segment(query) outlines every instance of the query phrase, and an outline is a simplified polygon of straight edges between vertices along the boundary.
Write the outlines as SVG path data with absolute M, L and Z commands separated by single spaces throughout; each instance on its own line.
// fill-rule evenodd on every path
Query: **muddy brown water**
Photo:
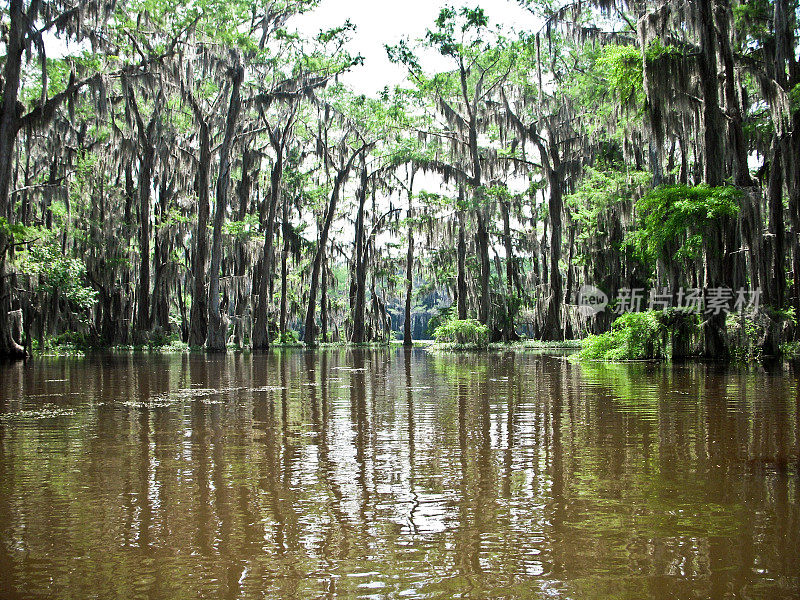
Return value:
M 143 598 L 172 600 L 186 598 L 797 598 L 800 594 L 800 391 L 796 369 L 725 368 L 717 365 L 581 365 L 553 355 L 500 353 L 437 356 L 421 350 L 333 350 L 249 355 L 113 355 L 52 359 L 0 366 L 0 598 Z

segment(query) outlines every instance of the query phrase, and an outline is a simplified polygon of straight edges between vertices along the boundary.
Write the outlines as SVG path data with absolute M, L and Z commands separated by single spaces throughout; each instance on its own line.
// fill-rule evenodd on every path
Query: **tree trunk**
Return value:
M 134 329 L 140 334 L 150 330 L 150 210 L 151 190 L 155 150 L 148 140 L 141 156 L 138 188 L 140 215 L 139 241 L 140 251 L 140 265 L 137 295 L 138 305 L 136 322 Z
M 785 243 L 785 229 L 783 211 L 783 182 L 781 148 L 781 144 L 776 135 L 773 140 L 769 171 L 768 190 L 769 221 L 768 228 L 771 239 L 771 269 L 772 273 L 767 290 L 768 294 L 764 301 L 774 308 L 779 309 L 783 308 L 786 295 L 785 256 L 786 252 Z
M 413 279 L 414 249 L 414 228 L 412 217 L 413 186 L 415 172 L 412 172 L 408 190 L 408 245 L 406 261 L 406 280 L 404 332 L 403 345 L 410 348 L 413 344 L 412 333 L 412 321 L 411 317 L 412 313 Z
M 219 287 L 222 252 L 222 228 L 224 223 L 227 204 L 227 197 L 230 180 L 230 155 L 236 123 L 241 106 L 240 89 L 243 76 L 243 68 L 237 65 L 233 78 L 231 96 L 226 121 L 224 137 L 220 152 L 220 164 L 216 190 L 216 203 L 213 227 L 213 233 L 209 279 L 209 295 L 208 334 L 205 348 L 209 352 L 226 352 L 227 320 L 220 312 L 220 291 Z
M 10 0 L 9 7 L 10 21 L 6 41 L 6 54 L 3 75 L 4 84 L 0 120 L 0 217 L 6 217 L 11 224 L 12 213 L 9 201 L 14 145 L 19 128 L 17 99 L 19 91 L 22 53 L 22 41 L 25 23 L 22 0 Z M 22 359 L 26 356 L 24 348 L 14 339 L 10 313 L 12 309 L 10 279 L 6 269 L 6 253 L 12 240 L 6 231 L 0 230 L 0 358 Z
M 489 235 L 484 216 L 485 207 L 479 207 L 476 212 L 476 217 L 478 226 L 476 234 L 476 246 L 480 263 L 480 287 L 479 310 L 479 321 L 483 324 L 488 326 L 490 318 L 490 280 L 491 268 L 489 256 Z
M 280 201 L 280 189 L 283 171 L 283 146 L 279 145 L 276 149 L 276 160 L 271 172 L 270 187 L 266 217 L 265 240 L 261 261 L 261 267 L 257 293 L 258 298 L 254 320 L 253 339 L 253 350 L 264 350 L 269 349 L 268 314 L 271 298 L 270 290 L 273 271 L 272 265 L 274 252 L 275 222 L 278 202 Z
M 201 346 L 205 343 L 208 329 L 208 299 L 206 287 L 206 265 L 208 258 L 208 238 L 207 229 L 210 212 L 209 190 L 210 184 L 211 150 L 208 122 L 198 115 L 200 134 L 200 153 L 198 165 L 197 182 L 198 201 L 197 216 L 198 220 L 195 235 L 195 248 L 192 264 L 193 288 L 189 322 L 189 346 Z
M 459 210 L 458 215 L 459 227 L 457 247 L 457 312 L 459 321 L 467 319 L 467 306 L 466 302 L 467 296 L 466 275 L 465 271 L 466 267 L 465 215 L 463 211 Z
M 506 279 L 506 311 L 507 321 L 504 325 L 503 330 L 503 336 L 505 341 L 513 341 L 518 339 L 515 326 L 516 307 L 518 306 L 518 299 L 515 299 L 514 294 L 515 286 L 518 293 L 520 286 L 519 284 L 510 226 L 510 211 L 508 202 L 503 201 L 500 206 L 503 222 L 503 239 L 506 258 L 505 281 Z
M 800 314 L 800 111 L 795 111 L 793 118 L 793 129 L 790 141 L 790 154 L 791 168 L 787 173 L 787 187 L 789 191 L 789 210 L 792 227 L 793 240 L 790 244 L 793 257 L 792 267 L 793 277 L 793 296 L 792 303 L 795 309 L 795 314 Z
M 155 270 L 153 291 L 151 324 L 165 333 L 170 333 L 169 312 L 169 283 L 167 279 L 167 267 L 171 250 L 171 239 L 166 231 L 159 231 L 157 226 L 154 238 L 154 266 Z M 166 177 L 162 177 L 159 193 L 159 209 L 158 224 L 162 226 L 169 210 L 169 204 L 173 191 L 174 178 L 167 184 Z
M 352 343 L 359 344 L 365 342 L 365 329 L 364 325 L 365 311 L 366 279 L 365 233 L 364 216 L 367 193 L 367 180 L 368 176 L 365 162 L 362 155 L 361 168 L 361 179 L 358 194 L 358 207 L 355 225 L 355 265 L 353 297 L 351 299 L 353 330 L 351 339 Z
M 704 174 L 705 183 L 711 186 L 720 186 L 724 180 L 724 152 L 722 135 L 723 127 L 722 113 L 719 104 L 718 78 L 716 54 L 715 33 L 713 14 L 713 0 L 698 0 L 700 39 L 700 52 L 697 57 L 701 88 L 703 93 L 703 126 L 705 151 Z
M 288 258 L 290 247 L 289 239 L 287 229 L 291 226 L 288 221 L 288 203 L 284 197 L 283 216 L 283 249 L 281 259 L 281 286 L 280 309 L 280 332 L 282 341 L 285 341 L 287 330 L 287 300 Z
M 324 343 L 328 341 L 328 275 L 328 267 L 326 259 L 326 255 L 323 255 L 323 262 L 321 280 L 320 320 L 321 326 L 321 341 Z
M 562 231 L 563 191 L 562 171 L 559 153 L 554 141 L 550 138 L 547 149 L 542 140 L 536 141 L 545 169 L 550 191 L 548 210 L 550 236 L 549 263 L 549 278 L 550 296 L 542 327 L 541 335 L 542 339 L 550 341 L 563 339 L 563 328 L 561 314 L 561 309 L 563 301 L 563 281 L 559 266 L 561 255 Z
M 354 161 L 360 154 L 369 148 L 366 144 L 353 153 L 345 165 L 337 171 L 319 240 L 312 268 L 312 273 L 309 291 L 308 303 L 304 326 L 304 340 L 308 346 L 316 346 L 316 306 L 322 260 L 339 197 L 341 188 L 351 168 Z
M 241 348 L 244 342 L 245 331 L 244 322 L 245 308 L 249 302 L 250 294 L 241 283 L 245 276 L 248 267 L 244 241 L 237 241 L 236 246 L 236 255 L 235 276 L 237 280 L 235 305 L 234 309 L 236 317 L 234 332 L 234 343 Z M 242 166 L 241 179 L 237 188 L 238 202 L 238 212 L 235 219 L 241 222 L 245 220 L 250 206 L 250 196 L 253 178 L 258 179 L 258 169 L 255 170 L 255 178 L 251 173 L 256 157 L 256 153 L 250 150 L 245 146 L 242 157 Z

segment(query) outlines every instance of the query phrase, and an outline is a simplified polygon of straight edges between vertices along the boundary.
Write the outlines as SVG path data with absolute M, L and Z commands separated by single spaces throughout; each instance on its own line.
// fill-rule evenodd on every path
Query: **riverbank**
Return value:
M 507 343 L 493 343 L 486 345 L 461 344 L 448 342 L 443 343 L 432 340 L 415 340 L 412 347 L 435 353 L 484 352 L 533 352 L 563 354 L 569 352 L 576 360 L 615 363 L 648 361 L 669 362 L 669 352 L 655 356 L 642 355 L 626 351 L 606 353 L 598 357 L 595 352 L 601 336 L 591 336 L 583 339 L 558 341 L 524 340 Z M 172 354 L 183 353 L 206 354 L 204 347 L 192 347 L 181 341 L 152 342 L 140 344 L 118 345 L 111 346 L 77 342 L 73 340 L 57 342 L 51 340 L 43 350 L 34 349 L 31 357 L 65 357 L 101 353 L 123 354 L 127 353 L 144 354 Z M 756 362 L 765 358 L 777 358 L 787 360 L 800 360 L 800 342 L 788 342 L 781 345 L 781 353 L 776 357 L 764 357 L 760 353 L 733 348 L 729 361 L 743 363 Z M 360 344 L 345 342 L 326 342 L 317 344 L 314 349 L 347 348 L 382 348 L 403 346 L 401 339 L 388 342 L 372 342 Z M 304 349 L 308 348 L 303 342 L 273 343 L 270 350 Z M 229 344 L 226 350 L 231 353 L 252 353 L 252 349 Z M 689 360 L 700 360 L 701 356 L 688 356 Z

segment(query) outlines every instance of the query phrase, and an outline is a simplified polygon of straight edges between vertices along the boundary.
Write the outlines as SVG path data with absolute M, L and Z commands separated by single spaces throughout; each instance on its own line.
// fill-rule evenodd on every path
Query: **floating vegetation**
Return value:
M 172 406 L 181 403 L 179 399 L 163 397 L 156 397 L 145 401 L 129 401 L 106 403 L 103 404 L 110 405 L 125 406 L 131 408 L 142 409 L 163 408 Z
M 154 396 L 146 400 L 133 400 L 120 402 L 108 403 L 133 408 L 163 408 L 173 406 L 187 400 L 195 401 L 205 404 L 221 404 L 225 401 L 219 398 L 211 399 L 210 397 L 215 396 L 219 396 L 241 390 L 248 389 L 243 387 L 235 387 L 231 388 L 183 388 L 170 392 Z
M 262 386 L 255 388 L 250 388 L 250 392 L 262 392 L 281 391 L 286 389 L 286 386 Z
M 76 411 L 70 408 L 64 408 L 49 404 L 46 404 L 37 409 L 29 409 L 0 414 L 0 422 L 5 422 L 23 420 L 40 420 L 74 415 Z

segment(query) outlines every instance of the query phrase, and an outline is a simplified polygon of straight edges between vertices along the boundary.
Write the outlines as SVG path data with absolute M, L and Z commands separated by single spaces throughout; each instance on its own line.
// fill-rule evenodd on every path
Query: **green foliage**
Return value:
M 762 355 L 762 346 L 760 342 L 765 333 L 764 323 L 760 319 L 756 319 L 749 315 L 740 315 L 728 314 L 726 321 L 726 328 L 731 344 L 730 352 L 733 359 L 740 362 L 751 362 L 760 359 Z
M 28 227 L 22 224 L 18 223 L 9 224 L 8 220 L 4 217 L 0 217 L 0 236 L 4 236 L 16 242 L 29 241 L 38 237 L 42 233 L 37 229 L 32 227 Z
M 646 58 L 648 62 L 655 61 L 663 57 L 669 57 L 676 58 L 684 55 L 678 47 L 670 44 L 665 45 L 659 38 L 657 38 L 647 46 L 646 54 Z
M 608 80 L 610 88 L 614 93 L 618 102 L 622 105 L 632 105 L 638 107 L 643 107 L 645 98 L 643 84 L 643 72 L 641 52 L 635 46 L 627 45 L 608 45 L 603 47 L 595 64 Z
M 279 345 L 293 346 L 300 345 L 299 335 L 297 331 L 292 330 L 288 330 L 284 333 L 277 336 L 276 343 Z
M 248 214 L 243 221 L 233 221 L 229 220 L 225 222 L 224 229 L 224 233 L 231 236 L 238 241 L 247 241 L 258 235 L 258 230 L 259 224 L 258 219 L 258 215 Z
M 666 345 L 666 331 L 658 311 L 647 311 L 636 313 L 625 313 L 615 320 L 610 331 L 599 335 L 593 335 L 586 338 L 583 343 L 583 348 L 577 355 L 580 359 L 614 361 L 660 359 L 664 357 Z
M 628 238 L 644 260 L 652 263 L 656 258 L 679 259 L 697 259 L 713 230 L 713 225 L 738 214 L 741 190 L 732 186 L 712 187 L 704 184 L 693 186 L 677 184 L 656 187 L 636 203 L 641 218 L 640 229 Z
M 644 171 L 623 171 L 612 169 L 603 170 L 589 167 L 586 171 L 586 175 L 574 193 L 565 197 L 565 205 L 570 207 L 573 220 L 581 225 L 578 240 L 601 240 L 607 238 L 608 234 L 607 230 L 610 223 L 619 218 L 613 212 L 615 207 L 622 202 L 630 200 L 650 183 L 651 173 Z
M 780 344 L 780 353 L 784 358 L 791 359 L 796 359 L 800 358 L 800 342 L 785 342 Z
M 86 284 L 86 266 L 81 260 L 64 256 L 56 242 L 52 241 L 46 244 L 32 245 L 22 263 L 23 272 L 39 275 L 39 284 L 37 289 L 53 296 L 64 298 L 78 311 L 87 311 L 97 302 L 98 293 Z
M 457 347 L 468 347 L 483 348 L 488 345 L 489 337 L 489 328 L 474 319 L 457 320 L 459 319 L 451 319 L 441 324 L 435 329 L 433 334 L 437 343 L 453 344 Z

